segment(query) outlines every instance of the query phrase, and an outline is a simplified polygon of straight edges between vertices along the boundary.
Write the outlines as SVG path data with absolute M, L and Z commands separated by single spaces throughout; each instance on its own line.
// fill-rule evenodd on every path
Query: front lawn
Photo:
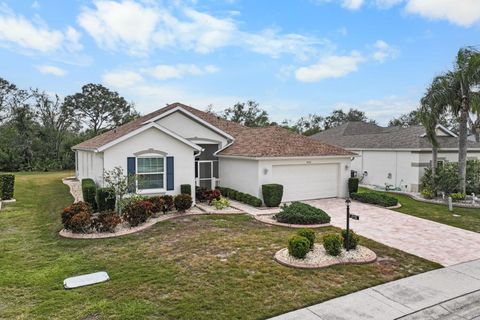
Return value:
M 402 207 L 394 210 L 400 212 L 429 220 L 476 232 L 480 232 L 480 209 L 476 209 L 460 208 L 454 207 L 452 212 L 448 212 L 448 205 L 442 205 L 427 203 L 415 200 L 408 196 L 391 192 L 385 192 L 375 191 L 365 188 L 359 188 L 359 192 L 373 192 L 383 194 L 387 194 L 398 199 Z
M 297 270 L 280 265 L 273 260 L 274 253 L 285 246 L 288 238 L 295 230 L 263 224 L 246 215 L 185 217 L 160 223 L 141 233 L 117 238 L 97 240 L 75 240 L 62 238 L 57 234 L 61 227 L 59 211 L 72 201 L 67 187 L 61 183 L 60 178 L 70 173 L 24 173 L 16 176 L 16 204 L 9 205 L 0 215 L 0 318 L 9 319 L 257 319 L 269 317 L 392 280 L 437 268 L 439 265 L 366 239 L 362 243 L 375 251 L 380 258 L 378 262 L 366 265 L 336 266 L 321 270 Z M 70 276 L 106 270 L 112 279 L 107 283 L 65 291 L 62 286 L 63 279 Z M 323 233 L 334 228 L 325 228 Z

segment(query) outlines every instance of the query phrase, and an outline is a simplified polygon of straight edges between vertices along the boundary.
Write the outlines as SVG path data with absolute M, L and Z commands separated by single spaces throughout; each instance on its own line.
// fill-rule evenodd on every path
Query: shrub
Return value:
M 363 192 L 361 193 L 352 193 L 351 196 L 352 199 L 365 203 L 373 204 L 378 205 L 385 207 L 389 207 L 394 206 L 398 204 L 398 200 L 394 197 L 385 194 L 372 192 Z
M 348 181 L 348 186 L 349 194 L 356 193 L 358 192 L 359 179 L 356 177 L 350 177 Z
M 0 199 L 3 200 L 9 200 L 13 198 L 14 192 L 14 186 L 15 176 L 12 174 L 0 174 Z
M 208 202 L 209 203 L 211 203 L 212 200 L 217 199 L 217 200 L 220 199 L 221 194 L 220 190 L 216 189 L 212 190 L 207 190 L 203 192 L 202 198 Z
M 220 210 L 230 206 L 229 200 L 223 197 L 218 198 L 220 199 L 215 199 L 211 201 L 211 205 L 215 207 L 218 210 Z
M 70 218 L 64 225 L 65 229 L 71 230 L 72 232 L 81 233 L 86 233 L 90 229 L 92 222 L 90 213 L 86 211 L 81 211 Z
M 165 201 L 163 197 L 161 196 L 156 196 L 148 199 L 152 205 L 152 209 L 151 207 L 152 213 L 159 213 L 164 211 Z
M 181 193 L 182 194 L 192 195 L 191 194 L 191 185 L 189 184 L 182 184 L 180 185 Z
M 256 207 L 261 207 L 262 205 L 262 200 L 252 195 L 240 192 L 230 188 L 221 187 L 217 187 L 218 191 L 219 189 L 222 195 L 231 199 Z
M 88 203 L 92 206 L 93 210 L 97 210 L 97 206 L 95 198 L 96 194 L 96 186 L 95 182 L 91 179 L 87 178 L 89 179 L 82 179 L 81 185 L 82 189 L 83 197 L 84 201 Z
M 263 200 L 266 206 L 269 207 L 277 207 L 280 205 L 283 195 L 283 185 L 279 184 L 265 184 L 263 185 L 262 186 L 262 190 Z
M 115 196 L 114 190 L 111 188 L 98 188 L 96 194 L 96 199 L 98 207 L 99 212 L 110 210 L 115 210 L 116 199 Z
M 174 197 L 174 205 L 177 211 L 180 212 L 184 212 L 191 207 L 193 202 L 191 196 L 189 195 L 181 194 Z
M 323 237 L 323 245 L 325 250 L 329 255 L 333 256 L 337 256 L 341 253 L 342 243 L 342 239 L 340 235 L 335 233 L 331 233 L 329 234 L 325 234 Z
M 208 188 L 196 186 L 195 191 L 196 200 L 200 202 L 206 201 L 205 200 L 204 196 L 207 189 Z
M 92 213 L 92 209 L 90 204 L 83 202 L 76 202 L 78 203 L 74 203 L 67 207 L 62 210 L 61 216 L 62 224 L 66 224 L 73 216 L 81 212 L 87 212 L 90 214 Z
M 300 259 L 304 259 L 307 254 L 310 250 L 310 241 L 306 238 L 302 236 L 297 235 L 293 235 L 289 240 L 288 243 L 288 251 L 290 255 L 296 258 Z
M 140 200 L 142 201 L 132 202 L 126 205 L 124 209 L 124 219 L 133 227 L 137 226 L 147 221 L 148 217 L 151 215 L 152 205 L 149 201 L 145 200 Z
M 452 193 L 449 195 L 452 199 L 452 201 L 457 202 L 461 200 L 464 200 L 466 196 L 464 193 L 456 192 L 458 193 Z
M 480 161 L 478 160 L 469 160 L 468 162 L 467 160 L 466 177 L 466 190 L 467 194 L 469 194 L 473 193 L 478 194 L 480 193 Z
M 92 224 L 94 228 L 95 229 L 100 232 L 114 232 L 117 225 L 121 223 L 121 219 L 119 215 L 115 212 L 110 210 L 107 211 L 99 212 L 98 216 L 93 219 Z
M 302 236 L 308 239 L 310 243 L 310 250 L 312 250 L 314 246 L 316 236 L 314 231 L 310 229 L 302 228 L 297 231 L 297 235 Z
M 353 230 L 349 230 L 349 239 L 348 244 L 346 240 L 347 233 L 345 229 L 343 229 L 341 233 L 341 234 L 343 241 L 343 246 L 346 250 L 348 245 L 348 249 L 352 249 L 352 250 L 356 249 L 357 245 L 359 241 L 359 237 L 358 236 Z
M 142 201 L 149 201 L 149 197 L 141 195 L 133 194 L 128 197 L 122 199 L 120 203 L 120 205 L 122 209 L 122 215 L 123 213 L 123 212 L 128 205 Z
M 174 200 L 173 196 L 169 195 L 163 195 L 161 198 L 163 199 L 163 203 L 164 202 L 162 211 L 164 214 L 168 212 L 173 210 L 174 206 Z
M 293 224 L 302 224 L 306 225 L 311 224 L 322 224 L 330 222 L 330 216 L 322 210 L 307 204 L 299 202 L 294 202 L 289 205 L 284 205 L 281 212 L 277 213 L 274 217 L 278 222 Z
M 423 198 L 428 199 L 433 199 L 436 195 L 436 193 L 430 186 L 426 186 L 421 190 L 421 194 Z

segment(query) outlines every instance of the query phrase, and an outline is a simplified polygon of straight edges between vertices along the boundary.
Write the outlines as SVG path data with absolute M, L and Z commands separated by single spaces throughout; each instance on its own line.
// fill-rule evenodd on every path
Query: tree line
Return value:
M 62 98 L 58 95 L 45 92 L 38 89 L 22 89 L 5 79 L 0 78 L 0 171 L 40 171 L 70 169 L 74 167 L 74 154 L 71 149 L 72 146 L 105 131 L 129 121 L 139 116 L 132 103 L 129 103 L 117 93 L 97 84 L 88 84 L 82 87 L 81 92 Z

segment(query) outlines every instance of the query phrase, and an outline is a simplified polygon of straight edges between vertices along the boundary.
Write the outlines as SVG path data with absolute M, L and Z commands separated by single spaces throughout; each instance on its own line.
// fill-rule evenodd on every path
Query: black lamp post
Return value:
M 349 229 L 350 209 L 350 205 L 351 201 L 348 197 L 345 202 L 346 204 L 346 234 L 345 245 L 346 251 L 349 251 L 349 236 L 350 238 Z

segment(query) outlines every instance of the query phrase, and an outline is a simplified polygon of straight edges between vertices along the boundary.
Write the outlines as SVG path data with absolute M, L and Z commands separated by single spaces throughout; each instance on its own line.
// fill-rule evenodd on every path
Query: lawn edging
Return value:
M 59 235 L 65 238 L 74 239 L 101 239 L 118 237 L 131 234 L 137 233 L 145 230 L 150 228 L 156 224 L 160 222 L 178 218 L 183 217 L 191 216 L 214 215 L 224 215 L 245 214 L 244 212 L 230 213 L 224 213 L 196 211 L 190 211 L 192 212 L 182 213 L 178 213 L 166 214 L 159 217 L 150 219 L 142 225 L 122 230 L 118 232 L 114 232 L 110 233 L 106 232 L 100 233 L 74 233 L 65 229 L 61 229 L 59 232 Z
M 437 201 L 423 198 L 411 193 L 400 191 L 395 191 L 391 190 L 387 191 L 381 190 L 376 189 L 368 185 L 362 185 L 359 187 L 362 187 L 373 191 L 404 195 L 409 197 L 417 201 L 433 204 L 442 205 L 448 206 L 448 203 L 446 202 Z M 480 208 L 480 205 L 473 205 L 458 203 L 452 202 L 453 207 L 456 207 L 470 209 L 476 209 Z
M 327 259 L 319 262 L 315 262 L 311 263 L 305 261 L 301 259 L 288 258 L 288 248 L 284 248 L 276 252 L 274 256 L 274 260 L 279 263 L 285 266 L 290 267 L 304 269 L 314 269 L 325 268 L 331 266 L 337 265 L 360 264 L 366 264 L 371 263 L 376 261 L 377 257 L 376 253 L 370 249 L 363 246 L 358 245 L 356 250 L 362 250 L 366 256 L 355 258 L 357 259 L 341 256 L 342 255 L 335 257 L 326 255 Z M 322 249 L 320 244 L 315 244 L 315 250 L 320 250 Z

